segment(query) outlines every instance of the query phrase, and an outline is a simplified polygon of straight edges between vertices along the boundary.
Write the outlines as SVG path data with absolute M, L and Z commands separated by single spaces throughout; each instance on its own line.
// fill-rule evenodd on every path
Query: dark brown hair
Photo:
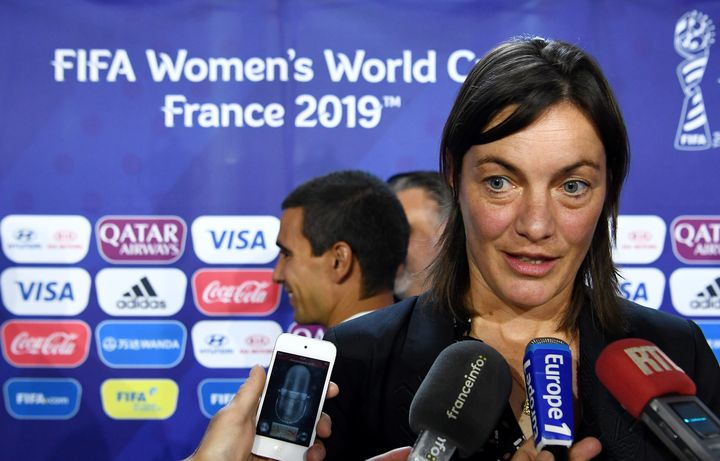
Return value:
M 613 262 L 611 245 L 615 234 L 621 188 L 626 176 L 629 162 L 629 151 L 626 129 L 616 100 L 599 66 L 591 56 L 572 44 L 547 39 L 522 37 L 513 39 L 494 48 L 474 66 L 461 88 L 445 125 L 440 148 L 440 168 L 447 182 L 452 185 L 453 201 L 448 222 L 441 240 L 441 250 L 432 268 L 434 300 L 461 320 L 466 320 L 474 314 L 465 304 L 470 280 L 463 220 L 458 203 L 462 161 L 470 146 L 491 143 L 526 128 L 551 107 L 562 102 L 569 102 L 583 112 L 593 124 L 604 146 L 607 169 L 607 194 L 589 250 L 580 267 L 574 283 L 570 309 L 558 327 L 575 333 L 580 310 L 587 304 L 591 305 L 601 326 L 611 331 L 618 331 L 623 323 L 619 313 L 617 269 Z M 515 110 L 503 121 L 489 129 L 485 128 L 502 111 L 511 105 Z

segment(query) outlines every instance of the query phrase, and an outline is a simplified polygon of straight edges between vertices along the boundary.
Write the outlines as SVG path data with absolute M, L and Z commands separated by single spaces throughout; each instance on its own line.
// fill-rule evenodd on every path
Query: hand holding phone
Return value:
M 315 440 L 316 429 L 327 390 L 336 354 L 335 346 L 329 342 L 286 333 L 279 336 L 276 342 L 258 412 L 254 443 L 252 449 L 253 454 L 283 461 L 303 460 L 305 453 Z

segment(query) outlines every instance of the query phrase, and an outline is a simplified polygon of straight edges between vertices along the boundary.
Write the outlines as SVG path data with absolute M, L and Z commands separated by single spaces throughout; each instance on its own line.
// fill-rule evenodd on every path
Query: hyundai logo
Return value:
M 35 231 L 31 229 L 20 229 L 15 232 L 15 239 L 18 241 L 22 241 L 29 242 L 34 240 L 35 238 Z
M 226 344 L 227 340 L 227 336 L 220 334 L 210 334 L 212 335 L 208 335 L 205 339 L 205 343 L 209 346 L 220 347 Z

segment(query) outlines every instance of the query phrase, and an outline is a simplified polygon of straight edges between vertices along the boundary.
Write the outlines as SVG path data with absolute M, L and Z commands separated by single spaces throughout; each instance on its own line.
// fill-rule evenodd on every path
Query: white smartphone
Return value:
M 336 349 L 333 343 L 325 341 L 287 333 L 283 333 L 277 338 L 273 352 L 270 365 L 257 416 L 256 429 L 252 453 L 281 461 L 305 460 L 305 451 L 314 443 L 317 423 L 320 417 L 336 355 Z

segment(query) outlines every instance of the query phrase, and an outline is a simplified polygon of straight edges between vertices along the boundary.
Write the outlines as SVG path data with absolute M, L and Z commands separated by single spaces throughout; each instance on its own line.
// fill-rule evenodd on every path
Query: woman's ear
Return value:
M 354 257 L 352 249 L 345 241 L 339 241 L 332 245 L 331 251 L 331 257 L 333 280 L 336 282 L 340 282 L 345 280 L 351 274 L 354 261 Z

